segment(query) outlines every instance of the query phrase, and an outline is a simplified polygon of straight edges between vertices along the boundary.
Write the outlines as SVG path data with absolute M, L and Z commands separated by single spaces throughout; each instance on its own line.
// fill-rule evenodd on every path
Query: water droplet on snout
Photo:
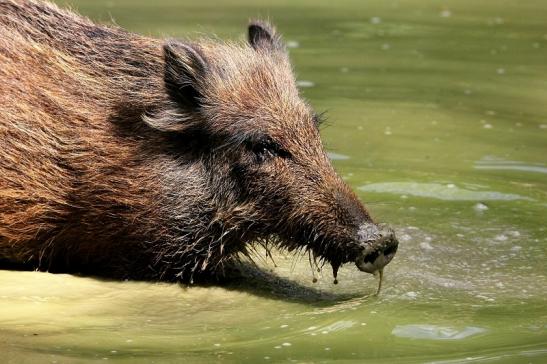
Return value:
M 376 292 L 376 296 L 378 296 L 380 292 L 382 287 L 383 275 L 383 269 L 381 269 L 373 273 L 374 277 L 379 276 L 379 282 L 378 287 Z

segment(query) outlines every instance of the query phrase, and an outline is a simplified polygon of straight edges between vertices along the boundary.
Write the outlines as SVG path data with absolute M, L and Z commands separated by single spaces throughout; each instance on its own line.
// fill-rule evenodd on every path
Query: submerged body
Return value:
M 41 1 L 0 0 L 0 261 L 27 264 L 42 270 L 92 273 L 116 277 L 180 279 L 216 274 L 251 242 L 271 242 L 290 250 L 306 250 L 314 258 L 331 263 L 335 272 L 342 263 L 355 262 L 364 271 L 379 270 L 392 259 L 398 244 L 391 231 L 378 229 L 349 187 L 336 175 L 321 145 L 315 114 L 299 96 L 287 55 L 275 31 L 265 23 L 251 23 L 248 44 L 221 44 L 205 40 L 195 43 L 157 40 L 136 35 L 117 28 L 96 25 L 86 19 Z M 382 261 L 376 261 L 380 244 Z

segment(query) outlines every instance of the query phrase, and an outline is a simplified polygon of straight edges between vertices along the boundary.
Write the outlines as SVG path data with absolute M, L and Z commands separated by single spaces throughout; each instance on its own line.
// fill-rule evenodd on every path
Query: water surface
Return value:
M 375 298 L 376 280 L 350 266 L 342 269 L 338 285 L 333 285 L 329 268 L 313 274 L 306 259 L 275 253 L 276 264 L 255 258 L 263 270 L 249 270 L 247 279 L 222 287 L 191 287 L 161 283 L 104 281 L 91 278 L 31 272 L 0 271 L 0 349 L 5 363 L 46 362 L 75 363 L 107 360 L 132 363 L 166 362 L 439 363 L 547 363 L 547 64 L 547 3 L 543 1 L 311 1 L 271 1 L 262 6 L 253 1 L 70 1 L 73 7 L 99 21 L 115 20 L 122 27 L 153 36 L 187 36 L 213 32 L 223 38 L 242 39 L 247 19 L 258 16 L 273 19 L 286 38 L 303 94 L 321 112 L 327 110 L 329 119 L 321 132 L 333 163 L 378 220 L 391 223 L 401 239 L 400 252 L 386 270 L 383 293 Z

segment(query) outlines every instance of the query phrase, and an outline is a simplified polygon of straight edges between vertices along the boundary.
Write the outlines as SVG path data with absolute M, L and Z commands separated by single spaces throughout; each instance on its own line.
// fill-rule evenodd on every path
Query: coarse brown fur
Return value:
M 26 0 L 0 0 L 0 260 L 29 264 L 41 270 L 93 273 L 115 277 L 183 279 L 218 273 L 229 260 L 246 251 L 253 242 L 271 242 L 289 250 L 303 250 L 336 266 L 355 259 L 362 248 L 356 241 L 358 226 L 371 220 L 361 203 L 334 171 L 322 147 L 314 113 L 299 95 L 288 58 L 278 34 L 266 23 L 251 23 L 248 43 L 162 41 L 130 33 L 118 28 L 94 24 L 85 18 L 45 2 Z

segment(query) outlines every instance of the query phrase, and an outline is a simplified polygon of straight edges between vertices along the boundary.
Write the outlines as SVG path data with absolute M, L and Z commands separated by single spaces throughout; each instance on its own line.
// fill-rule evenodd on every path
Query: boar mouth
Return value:
M 354 240 L 353 244 L 358 247 L 358 253 L 354 254 L 354 258 L 349 260 L 354 262 L 359 270 L 368 273 L 373 274 L 382 273 L 385 266 L 391 262 L 397 252 L 398 246 L 398 241 L 393 230 L 386 225 L 379 225 L 368 223 L 361 226 L 358 233 L 358 240 Z M 337 274 L 339 268 L 343 262 L 331 261 L 335 285 L 337 282 Z
M 266 242 L 272 242 L 279 247 L 290 252 L 305 252 L 309 255 L 311 271 L 320 270 L 326 262 L 331 265 L 335 284 L 338 284 L 337 277 L 339 268 L 344 264 L 353 262 L 360 271 L 376 275 L 394 258 L 398 248 L 398 241 L 393 230 L 386 225 L 370 223 L 361 225 L 355 238 L 351 238 L 342 243 L 345 239 L 341 236 L 335 237 L 330 237 L 320 234 L 313 233 L 312 229 L 303 229 L 284 236 L 272 235 L 272 240 L 266 238 Z M 268 244 L 260 244 L 264 247 Z

